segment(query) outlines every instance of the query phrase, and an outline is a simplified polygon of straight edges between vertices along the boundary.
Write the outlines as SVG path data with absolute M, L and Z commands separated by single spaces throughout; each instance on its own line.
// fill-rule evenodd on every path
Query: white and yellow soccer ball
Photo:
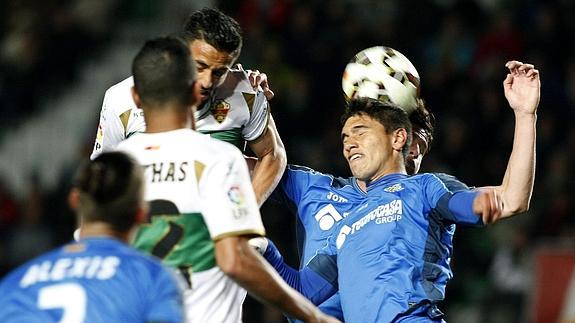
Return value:
M 420 82 L 419 74 L 414 66 L 409 59 L 398 51 L 389 47 L 379 46 L 365 49 L 356 54 L 347 65 L 343 74 L 342 81 L 342 87 L 346 101 L 350 100 L 357 97 L 367 97 L 383 101 L 390 101 L 402 107 L 408 114 L 412 112 L 416 109 Z

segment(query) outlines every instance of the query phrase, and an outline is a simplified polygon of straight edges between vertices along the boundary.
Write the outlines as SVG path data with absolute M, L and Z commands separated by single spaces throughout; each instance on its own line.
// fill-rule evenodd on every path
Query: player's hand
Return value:
M 535 114 L 540 100 L 540 78 L 539 71 L 531 64 L 527 64 L 517 61 L 510 61 L 505 64 L 509 71 L 503 83 L 505 96 L 515 113 L 531 114 Z
M 269 81 L 266 74 L 262 73 L 258 70 L 244 70 L 248 74 L 248 78 L 252 86 L 256 91 L 260 86 L 265 96 L 268 101 L 272 100 L 275 95 L 273 91 L 270 88 Z M 236 64 L 236 69 L 243 70 L 242 64 Z
M 248 243 L 261 255 L 263 255 L 267 249 L 267 248 L 269 244 L 268 239 L 264 237 L 255 237 L 257 238 L 252 238 L 248 240 Z
M 488 188 L 490 189 L 481 189 L 478 194 L 475 198 L 473 204 L 473 209 L 474 213 L 481 217 L 484 224 L 490 224 L 494 223 L 500 219 L 502 215 L 503 211 L 503 201 L 496 189 Z

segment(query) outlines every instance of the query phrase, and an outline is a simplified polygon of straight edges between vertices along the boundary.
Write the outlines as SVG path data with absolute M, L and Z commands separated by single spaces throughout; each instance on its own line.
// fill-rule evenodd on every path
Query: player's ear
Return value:
M 393 149 L 400 152 L 407 143 L 408 139 L 408 134 L 405 128 L 399 128 L 393 132 L 393 140 L 392 145 Z
M 133 100 L 137 107 L 141 108 L 141 99 L 134 86 L 131 87 L 131 92 Z
M 147 203 L 145 203 L 140 206 L 140 208 L 139 206 L 136 212 L 135 219 L 136 224 L 140 224 L 146 222 L 147 218 L 147 215 L 149 211 L 149 208 Z
M 76 188 L 72 188 L 68 195 L 68 204 L 70 208 L 71 209 L 75 211 L 76 210 L 79 203 L 79 190 Z

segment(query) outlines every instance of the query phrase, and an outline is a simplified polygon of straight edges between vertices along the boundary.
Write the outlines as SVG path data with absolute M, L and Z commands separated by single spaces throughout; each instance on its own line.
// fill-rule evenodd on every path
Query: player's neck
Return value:
M 176 108 L 165 107 L 160 109 L 144 109 L 144 117 L 146 124 L 146 133 L 154 133 L 170 131 L 185 128 L 192 128 L 191 115 L 190 113 L 186 113 Z
M 129 238 L 129 232 L 122 233 L 112 229 L 109 224 L 102 222 L 95 222 L 91 223 L 83 223 L 80 229 L 80 238 L 101 237 L 109 237 L 114 238 L 127 243 Z

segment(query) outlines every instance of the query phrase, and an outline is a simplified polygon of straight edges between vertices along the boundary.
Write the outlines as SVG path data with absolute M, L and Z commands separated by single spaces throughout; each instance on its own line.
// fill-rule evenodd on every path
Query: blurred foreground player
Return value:
M 82 233 L 80 241 L 66 245 L 29 262 L 8 275 L 0 284 L 0 322 L 184 322 L 181 289 L 177 284 L 174 273 L 156 260 L 133 249 L 126 244 L 133 226 L 144 219 L 146 207 L 143 197 L 143 177 L 141 169 L 135 161 L 122 153 L 114 152 L 102 154 L 81 167 L 76 176 L 75 185 L 69 196 L 70 205 L 81 219 Z
M 244 288 L 258 299 L 279 309 L 291 316 L 310 322 L 332 322 L 301 295 L 287 285 L 262 257 L 249 246 L 247 239 L 265 234 L 246 163 L 237 147 L 194 131 L 193 111 L 200 94 L 200 83 L 195 81 L 196 71 L 188 48 L 184 42 L 174 38 L 157 38 L 146 43 L 134 59 L 132 69 L 134 77 L 133 100 L 143 110 L 147 127 L 146 132 L 135 135 L 120 143 L 118 149 L 132 154 L 144 168 L 147 183 L 146 199 L 151 204 L 150 223 L 141 227 L 134 241 L 136 247 L 163 259 L 164 263 L 179 270 L 187 280 L 189 286 L 185 291 L 185 302 L 188 319 L 193 322 L 240 322 L 242 303 L 246 295 Z

